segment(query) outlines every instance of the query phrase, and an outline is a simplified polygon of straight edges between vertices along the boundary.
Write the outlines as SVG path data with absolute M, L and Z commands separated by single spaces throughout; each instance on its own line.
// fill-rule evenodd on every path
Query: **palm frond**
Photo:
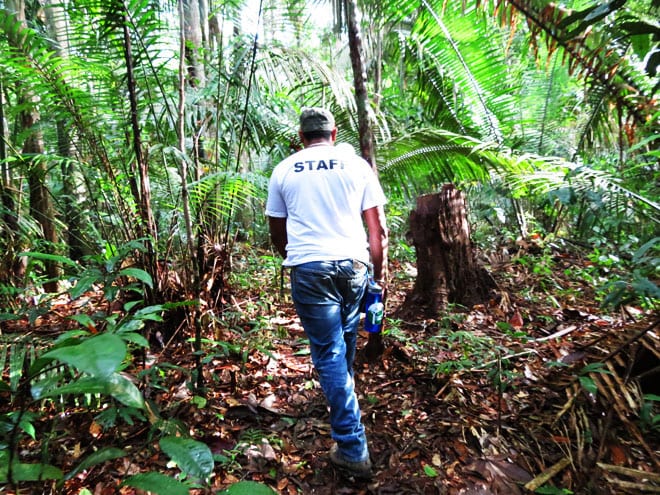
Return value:
M 382 181 L 396 190 L 409 194 L 418 194 L 434 190 L 446 182 L 459 183 L 484 182 L 489 181 L 493 173 L 517 173 L 534 170 L 530 159 L 515 156 L 512 152 L 494 143 L 485 142 L 463 135 L 436 129 L 423 129 L 386 143 L 379 152 L 384 160 L 379 170 Z
M 657 108 L 654 98 L 653 82 L 637 69 L 635 57 L 630 56 L 632 45 L 626 40 L 638 27 L 639 23 L 611 22 L 612 16 L 619 16 L 623 19 L 634 17 L 632 13 L 624 7 L 625 2 L 615 1 L 606 3 L 596 2 L 589 8 L 577 12 L 568 9 L 562 4 L 539 2 L 528 0 L 508 0 L 504 3 L 497 0 L 495 3 L 502 19 L 509 21 L 521 14 L 530 28 L 530 40 L 538 54 L 541 44 L 538 39 L 543 39 L 547 47 L 546 56 L 551 57 L 559 51 L 570 72 L 579 75 L 591 85 L 603 87 L 608 98 L 621 108 L 632 118 L 635 125 L 642 125 Z M 646 35 L 652 36 L 652 25 L 646 25 L 650 31 Z M 482 6 L 490 6 L 492 2 L 483 2 Z
M 253 199 L 262 196 L 267 186 L 267 178 L 260 174 L 224 172 L 220 172 L 207 175 L 189 185 L 191 201 L 191 205 L 195 214 L 204 217 L 208 215 L 226 221 L 230 219 L 233 212 L 238 209 L 250 206 Z

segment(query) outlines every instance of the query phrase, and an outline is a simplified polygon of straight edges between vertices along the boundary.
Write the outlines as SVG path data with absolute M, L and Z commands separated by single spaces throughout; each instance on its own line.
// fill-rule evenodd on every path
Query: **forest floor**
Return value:
M 148 353 L 141 388 L 166 420 L 208 445 L 216 456 L 214 474 L 205 486 L 190 493 L 216 493 L 243 479 L 267 484 L 279 494 L 392 494 L 513 495 L 527 493 L 566 494 L 629 494 L 660 493 L 660 431 L 657 419 L 659 341 L 657 316 L 629 307 L 617 313 L 605 312 L 595 301 L 595 289 L 575 275 L 590 263 L 575 253 L 557 252 L 533 257 L 493 260 L 488 268 L 499 285 L 491 300 L 467 310 L 453 309 L 436 318 L 422 317 L 407 301 L 415 280 L 408 266 L 392 266 L 383 356 L 374 362 L 365 358 L 366 334 L 360 334 L 356 373 L 356 384 L 374 466 L 374 479 L 364 483 L 346 477 L 331 467 L 327 455 L 332 444 L 325 402 L 310 361 L 307 344 L 286 289 L 280 295 L 271 270 L 257 260 L 237 259 L 231 269 L 245 278 L 225 296 L 225 312 L 210 321 L 204 355 L 205 394 L 192 395 L 190 384 L 195 361 L 186 327 Z M 37 425 L 37 439 L 51 432 L 48 446 L 27 438 L 21 450 L 26 457 L 48 455 L 50 463 L 70 471 L 79 459 L 102 446 L 122 447 L 129 455 L 79 472 L 59 492 L 50 485 L 22 483 L 20 493 L 91 493 L 95 495 L 144 493 L 119 484 L 129 475 L 150 470 L 175 475 L 179 472 L 158 447 L 158 433 L 149 423 L 128 417 L 104 426 L 98 412 L 71 405 L 64 411 L 55 407 Z M 66 303 L 28 329 L 22 322 L 4 330 L 4 338 L 13 330 L 41 338 L 62 332 L 75 305 Z M 0 492 L 16 493 L 0 485 Z

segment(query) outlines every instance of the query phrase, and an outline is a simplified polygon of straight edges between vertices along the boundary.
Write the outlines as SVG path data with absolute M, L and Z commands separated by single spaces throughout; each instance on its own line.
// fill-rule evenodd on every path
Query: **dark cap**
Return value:
M 300 116 L 300 129 L 302 133 L 317 131 L 332 131 L 335 127 L 335 121 L 331 112 L 323 108 L 318 107 L 304 108 Z

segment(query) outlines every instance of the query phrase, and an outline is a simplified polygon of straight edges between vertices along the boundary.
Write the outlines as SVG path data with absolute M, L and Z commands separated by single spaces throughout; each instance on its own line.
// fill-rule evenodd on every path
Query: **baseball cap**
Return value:
M 335 121 L 332 113 L 325 109 L 320 107 L 304 108 L 300 115 L 300 129 L 303 133 L 317 131 L 332 131 L 335 127 Z

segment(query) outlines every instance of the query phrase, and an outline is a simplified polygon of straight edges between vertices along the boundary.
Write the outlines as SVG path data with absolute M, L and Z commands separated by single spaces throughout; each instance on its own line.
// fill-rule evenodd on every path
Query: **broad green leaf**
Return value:
M 66 480 L 70 479 L 77 475 L 78 473 L 91 467 L 104 462 L 110 460 L 126 456 L 126 452 L 121 449 L 113 447 L 106 447 L 94 452 L 82 460 L 73 470 L 66 474 L 64 478 Z
M 120 271 L 119 275 L 123 276 L 132 277 L 137 279 L 149 287 L 153 289 L 153 284 L 152 277 L 145 271 L 141 269 L 137 268 L 125 268 Z
M 95 376 L 107 376 L 113 373 L 120 365 L 126 355 L 126 345 L 120 337 L 112 334 L 101 334 L 81 342 L 77 345 L 55 349 L 46 353 L 41 357 L 56 359 L 72 366 L 82 372 Z
M 267 485 L 252 481 L 241 481 L 233 484 L 228 488 L 217 495 L 276 495 L 275 491 Z
M 135 301 L 130 301 L 124 304 L 124 310 L 128 313 L 134 307 L 139 305 L 143 303 L 143 301 L 142 300 L 139 300 Z
M 48 397 L 70 394 L 103 394 L 112 396 L 126 406 L 134 407 L 140 409 L 144 409 L 145 405 L 143 396 L 139 390 L 129 379 L 118 373 L 107 376 L 99 376 L 85 377 L 57 388 L 40 391 L 40 395 L 36 396 L 37 398 Z M 33 397 L 35 394 L 35 389 L 33 388 Z
M 96 325 L 95 321 L 87 314 L 82 313 L 80 314 L 73 315 L 68 318 L 75 321 L 85 328 L 90 329 L 94 328 Z
M 198 479 L 206 479 L 213 471 L 214 464 L 212 452 L 207 445 L 203 443 L 190 438 L 186 438 L 170 436 L 160 440 L 160 447 L 179 467 L 184 472 Z
M 129 477 L 120 484 L 123 486 L 128 486 L 160 495 L 188 495 L 189 489 L 186 485 L 173 478 L 157 472 L 150 472 L 133 475 Z
M 62 479 L 63 475 L 62 471 L 56 467 L 48 464 L 41 464 L 21 463 L 17 462 L 12 465 L 12 475 L 13 481 L 30 481 L 53 480 L 57 480 Z M 0 483 L 6 483 L 8 480 L 8 466 L 4 463 L 0 467 Z
M 70 266 L 76 267 L 78 266 L 76 262 L 67 257 L 45 253 L 31 252 L 22 252 L 17 256 L 24 256 L 44 261 L 52 261 L 58 263 L 66 264 Z
M 109 377 L 108 384 L 109 388 L 107 393 L 125 405 L 139 409 L 145 409 L 145 402 L 142 393 L 132 381 L 123 375 L 116 373 Z
M 50 390 L 56 388 L 63 379 L 63 373 L 54 371 L 41 378 L 32 382 L 30 391 L 33 399 L 38 400 L 44 397 L 44 395 Z M 44 364 L 47 360 L 43 360 Z
M 19 427 L 28 435 L 33 439 L 36 439 L 36 431 L 34 426 L 31 421 L 31 418 L 28 418 L 24 417 L 20 420 L 19 425 Z
M 149 343 L 147 339 L 142 335 L 138 333 L 134 332 L 128 332 L 124 333 L 122 332 L 117 335 L 121 335 L 122 339 L 128 342 L 131 342 L 145 348 L 149 348 Z
M 72 299 L 76 299 L 91 288 L 95 283 L 99 282 L 99 274 L 88 274 L 82 276 L 77 280 L 76 285 L 69 290 L 70 295 Z
M 79 329 L 75 329 L 63 333 L 56 338 L 54 342 L 57 348 L 62 347 L 73 345 L 79 345 L 81 337 L 86 337 L 91 335 L 89 331 Z
M 165 309 L 163 305 L 151 305 L 153 306 L 148 306 L 139 310 L 135 312 L 135 317 L 143 320 L 147 320 L 162 321 L 162 317 L 161 314 Z

